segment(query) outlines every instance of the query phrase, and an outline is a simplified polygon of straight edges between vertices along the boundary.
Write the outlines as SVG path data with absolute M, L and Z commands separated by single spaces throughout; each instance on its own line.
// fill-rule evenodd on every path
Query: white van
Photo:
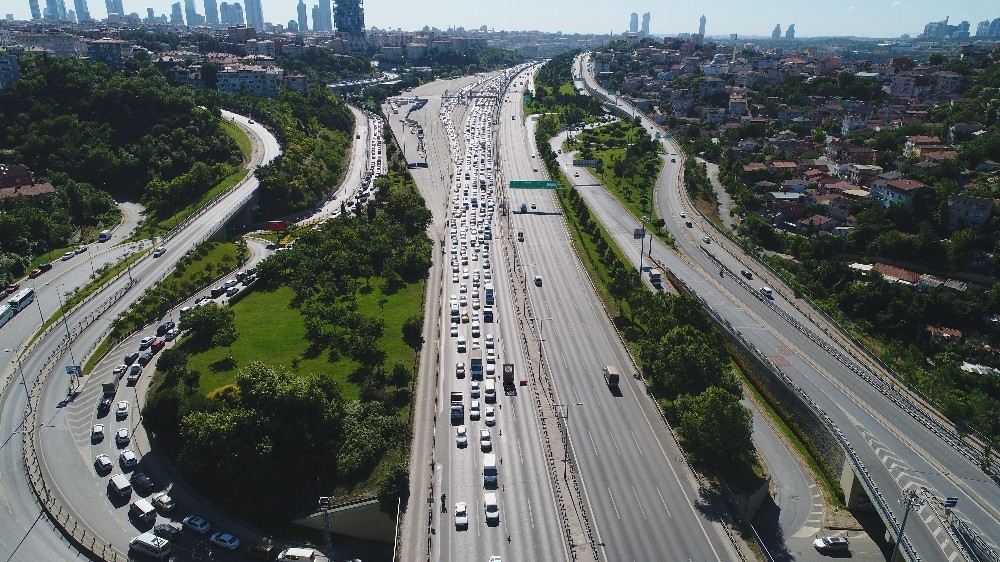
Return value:
M 484 398 L 486 403 L 495 403 L 496 399 L 496 380 L 492 378 L 485 379 L 484 388 Z
M 127 497 L 131 495 L 132 491 L 131 483 L 127 477 L 122 474 L 116 474 L 109 480 L 109 486 L 119 497 Z
M 498 473 L 496 457 L 496 453 L 489 453 L 484 455 L 483 467 L 484 487 L 494 488 L 498 487 Z
M 147 500 L 143 498 L 136 499 L 138 500 L 133 501 L 130 507 L 130 514 L 140 521 L 147 523 L 151 523 L 155 521 L 156 517 L 156 511 L 152 504 Z
M 146 532 L 133 538 L 129 542 L 129 550 L 143 554 L 147 556 L 162 560 L 167 559 L 171 556 L 172 550 L 169 540 L 157 536 L 150 532 Z
M 98 238 L 98 242 L 105 242 L 111 239 L 112 234 L 110 230 L 104 230 L 99 233 Z

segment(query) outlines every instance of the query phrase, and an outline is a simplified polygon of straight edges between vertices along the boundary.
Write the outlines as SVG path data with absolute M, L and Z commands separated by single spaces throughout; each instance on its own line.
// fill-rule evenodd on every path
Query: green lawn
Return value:
M 233 306 L 239 338 L 232 348 L 232 356 L 236 359 L 235 364 L 228 363 L 229 352 L 228 348 L 215 348 L 192 355 L 189 361 L 189 370 L 200 372 L 200 389 L 206 396 L 216 389 L 233 382 L 238 370 L 252 361 L 258 360 L 274 365 L 283 365 L 302 376 L 323 375 L 332 376 L 340 385 L 345 399 L 356 399 L 361 389 L 347 378 L 360 365 L 354 360 L 343 358 L 330 362 L 325 352 L 315 357 L 307 356 L 308 342 L 305 337 L 304 316 L 290 305 L 295 294 L 290 287 L 282 287 L 272 292 L 254 291 Z M 381 290 L 358 296 L 358 306 L 365 314 L 383 317 L 385 324 L 384 334 L 378 346 L 386 355 L 384 364 L 388 370 L 398 362 L 412 368 L 414 360 L 414 351 L 403 342 L 401 329 L 404 321 L 410 316 L 420 314 L 424 287 L 423 282 L 408 285 L 395 294 L 386 296 L 380 311 Z M 373 286 L 380 286 L 380 282 L 373 282 Z
M 576 95 L 578 94 L 575 87 L 572 82 L 567 82 L 560 85 L 559 89 L 559 93 L 567 95 Z
M 59 259 L 67 251 L 75 249 L 76 245 L 59 248 L 56 248 L 44 254 L 35 257 L 28 266 L 27 271 L 34 269 L 45 263 L 50 263 Z
M 238 145 L 245 159 L 248 159 L 252 151 L 251 140 L 244 130 L 227 120 L 223 119 L 221 123 L 223 129 Z

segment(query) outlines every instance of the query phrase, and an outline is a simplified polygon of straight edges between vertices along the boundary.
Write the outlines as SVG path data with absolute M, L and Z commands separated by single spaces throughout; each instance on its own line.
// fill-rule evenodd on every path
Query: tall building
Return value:
M 312 11 L 313 31 L 316 32 L 320 31 L 320 19 L 321 21 L 320 9 L 318 5 L 314 4 L 311 10 Z
M 338 33 L 345 35 L 348 40 L 350 49 L 356 51 L 365 49 L 365 28 L 364 19 L 363 0 L 343 0 L 337 2 L 336 9 L 334 16 L 334 22 Z
M 122 0 L 105 0 L 106 8 L 109 18 L 112 14 L 116 14 L 124 17 L 125 13 Z
M 264 30 L 264 21 L 261 4 L 260 0 L 245 0 L 246 18 L 246 24 L 260 32 Z
M 39 5 L 38 0 L 29 0 L 29 5 L 31 16 L 33 20 L 37 20 L 42 18 L 42 14 Z
M 634 12 L 630 16 L 629 30 L 633 33 L 637 33 L 639 28 L 638 25 L 638 14 Z
M 775 28 L 773 29 L 772 34 L 771 36 L 772 40 L 780 40 L 781 38 L 781 26 L 780 24 L 776 24 Z
M 703 38 L 705 37 L 707 20 L 706 16 L 702 15 L 699 20 L 699 35 Z
M 794 40 L 795 38 L 795 24 L 790 24 L 786 31 L 785 38 L 787 40 Z
M 201 24 L 201 15 L 197 13 L 194 2 L 194 0 L 184 0 L 185 4 L 184 3 L 185 18 L 188 26 L 191 27 L 196 26 Z
M 214 26 L 219 24 L 219 14 L 216 0 L 204 0 L 205 20 L 207 24 Z
M 331 10 L 331 0 L 319 0 L 317 5 L 318 9 L 314 14 L 313 25 L 314 31 L 323 32 L 333 32 L 333 18 Z
M 642 21 L 640 31 L 642 37 L 649 37 L 650 16 L 650 12 L 642 13 Z
M 156 19 L 155 13 L 153 8 L 151 7 L 147 7 L 146 11 L 147 15 L 146 20 L 147 23 L 151 24 L 155 23 Z
M 221 24 L 227 26 L 240 25 L 244 25 L 244 15 L 242 6 L 238 1 L 231 4 L 227 2 L 222 2 L 220 5 L 220 20 Z
M 297 21 L 298 31 L 304 33 L 308 32 L 308 25 L 307 8 L 303 0 L 299 0 L 297 7 Z
M 77 18 L 79 22 L 83 22 L 90 21 L 91 17 L 87 0 L 74 0 L 74 5 Z
M 64 0 L 46 0 L 45 17 L 52 20 L 63 21 L 67 19 L 67 15 Z
M 171 5 L 171 9 L 170 22 L 173 25 L 184 25 L 180 2 L 176 2 Z
M 977 24 L 976 35 L 977 38 L 987 38 L 989 34 L 990 23 L 991 24 L 990 20 L 983 20 Z

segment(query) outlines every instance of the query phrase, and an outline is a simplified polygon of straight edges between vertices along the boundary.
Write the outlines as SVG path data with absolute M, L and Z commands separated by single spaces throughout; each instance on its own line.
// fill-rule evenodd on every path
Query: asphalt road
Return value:
M 0 551 L 9 553 L 8 560 L 67 560 L 80 556 L 54 533 L 35 502 L 27 481 L 22 460 L 20 431 L 26 404 L 24 387 L 12 383 L 0 399 L 0 434 L 4 439 L 0 452 L 0 502 L 8 512 L 0 529 Z M 167 253 L 157 259 L 148 254 L 131 268 L 136 284 L 129 292 L 79 335 L 72 343 L 73 354 L 79 354 L 78 362 L 99 343 L 113 318 L 170 271 L 186 250 L 216 232 L 251 195 L 259 184 L 252 175 L 209 208 L 195 217 L 182 229 L 165 242 Z M 60 366 L 41 390 L 39 419 L 45 421 L 35 431 L 41 432 L 40 443 L 46 443 L 47 432 L 65 431 L 66 382 Z M 252 133 L 253 145 L 252 162 L 256 165 L 268 162 L 280 153 L 277 140 L 259 124 L 249 124 L 245 118 L 224 113 Z M 23 372 L 30 388 L 37 377 L 45 358 L 52 354 L 65 333 L 54 329 L 39 341 L 33 352 L 23 360 Z M 110 295 L 127 285 L 129 277 L 123 276 L 67 317 L 67 324 L 74 326 L 98 309 Z M 82 525 L 99 524 L 106 515 L 105 503 L 87 503 L 68 505 Z M 38 451 L 46 464 L 80 463 L 80 453 L 77 448 L 56 448 Z M 67 483 L 49 482 L 59 496 L 59 487 Z M 66 355 L 56 365 L 71 363 Z
M 657 186 L 656 204 L 669 229 L 677 240 L 679 255 L 658 241 L 654 241 L 651 254 L 690 286 L 713 309 L 782 370 L 834 421 L 859 457 L 897 520 L 901 521 L 904 509 L 897 499 L 904 489 L 927 488 L 938 498 L 959 497 L 958 514 L 995 543 L 1000 534 L 1000 490 L 982 471 L 948 442 L 894 402 L 899 395 L 892 391 L 884 393 L 860 378 L 770 307 L 771 302 L 801 325 L 805 326 L 829 348 L 845 356 L 852 355 L 821 332 L 812 318 L 801 312 L 777 290 L 773 301 L 766 302 L 757 290 L 759 285 L 775 283 L 773 279 L 760 280 L 761 271 L 733 245 L 718 239 L 710 226 L 696 219 L 695 228 L 686 228 L 680 214 L 697 217 L 681 190 L 679 179 L 684 159 L 672 143 L 664 143 L 669 153 L 676 154 L 678 162 L 666 165 Z M 923 559 L 955 559 L 959 552 L 930 508 L 925 506 L 907 527 L 907 535 Z M 596 214 L 622 246 L 638 250 L 638 242 L 631 239 L 632 229 L 639 225 L 603 189 L 583 190 Z M 719 277 L 719 265 L 705 253 L 710 252 L 733 272 L 749 266 L 756 277 L 749 288 L 740 284 L 738 276 Z M 712 242 L 701 241 L 707 235 Z M 646 128 L 654 126 L 646 120 Z
M 525 241 L 519 245 L 527 279 L 541 276 L 541 287 L 531 283 L 528 292 L 542 332 L 544 349 L 561 402 L 567 405 L 571 441 L 597 527 L 597 540 L 604 560 L 656 560 L 665 557 L 680 560 L 732 560 L 739 556 L 720 521 L 720 501 L 704 491 L 685 462 L 670 431 L 638 382 L 628 375 L 636 370 L 574 251 L 555 194 L 546 190 L 507 190 L 512 210 L 525 203 L 529 212 L 512 214 L 513 230 L 524 232 Z M 525 121 L 519 91 L 507 97 L 501 116 L 502 172 L 505 179 L 545 179 L 543 164 L 534 154 L 532 121 Z M 624 374 L 620 396 L 615 396 L 604 382 L 602 371 L 605 365 L 617 366 Z

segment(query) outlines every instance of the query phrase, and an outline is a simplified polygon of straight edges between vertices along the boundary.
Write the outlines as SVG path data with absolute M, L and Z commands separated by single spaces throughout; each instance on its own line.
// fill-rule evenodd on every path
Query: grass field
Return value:
M 56 248 L 44 254 L 38 256 L 33 259 L 27 268 L 29 272 L 43 264 L 52 262 L 57 260 L 66 252 L 75 249 L 76 245 L 58 248 Z
M 227 120 L 222 120 L 221 124 L 224 131 L 236 142 L 242 153 L 245 160 L 249 158 L 252 150 L 251 142 L 249 137 L 244 130 L 231 122 Z
M 327 355 L 307 356 L 309 344 L 305 337 L 305 324 L 303 315 L 290 305 L 295 293 L 287 286 L 270 292 L 254 291 L 233 306 L 239 338 L 232 348 L 232 357 L 236 358 L 235 362 L 229 362 L 230 352 L 228 348 L 215 348 L 192 355 L 189 361 L 189 369 L 200 372 L 200 391 L 206 395 L 216 389 L 233 382 L 238 370 L 252 361 L 258 360 L 274 365 L 284 365 L 300 376 L 331 375 L 340 385 L 345 399 L 358 398 L 360 388 L 349 380 L 349 375 L 360 365 L 355 361 L 344 357 L 331 362 Z M 367 315 L 382 317 L 385 323 L 384 333 L 379 343 L 379 349 L 385 353 L 385 366 L 389 371 L 397 362 L 412 368 L 415 355 L 402 339 L 401 328 L 407 317 L 420 314 L 424 287 L 423 282 L 406 286 L 395 294 L 384 297 L 379 289 L 358 297 L 359 309 Z M 374 288 L 382 285 L 379 281 L 371 283 Z

